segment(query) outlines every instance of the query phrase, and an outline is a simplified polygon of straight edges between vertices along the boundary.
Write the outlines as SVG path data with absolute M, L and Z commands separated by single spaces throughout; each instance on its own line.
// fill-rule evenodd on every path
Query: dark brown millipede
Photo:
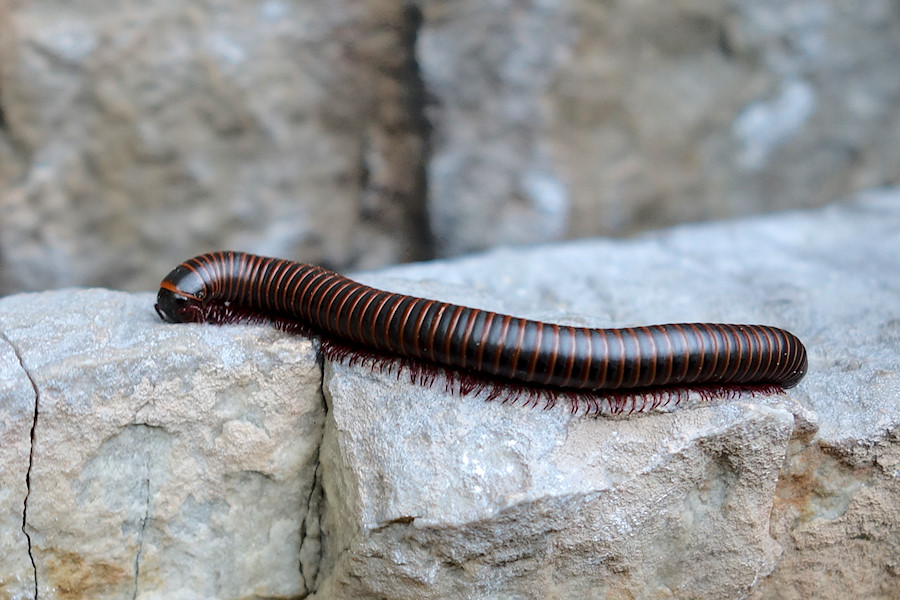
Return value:
M 711 385 L 717 386 L 766 384 L 786 388 L 796 385 L 807 371 L 807 353 L 799 338 L 780 328 L 762 325 L 683 323 L 607 329 L 576 327 L 532 320 L 375 289 L 318 266 L 238 252 L 225 251 L 200 255 L 177 266 L 161 283 L 156 310 L 166 322 L 197 322 L 210 320 L 211 306 L 228 306 L 254 314 L 298 323 L 306 330 L 358 348 L 499 379 L 572 391 L 635 390 L 660 386 Z

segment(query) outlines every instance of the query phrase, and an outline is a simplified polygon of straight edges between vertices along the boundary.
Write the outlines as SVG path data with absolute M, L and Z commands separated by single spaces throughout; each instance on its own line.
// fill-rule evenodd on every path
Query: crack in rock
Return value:
M 323 560 L 324 546 L 322 540 L 322 510 L 324 503 L 324 489 L 322 483 L 322 467 L 320 456 L 324 430 L 315 449 L 313 480 L 305 505 L 306 510 L 300 524 L 300 543 L 298 561 L 299 572 L 304 584 L 306 596 L 315 592 Z M 328 411 L 325 395 L 325 359 L 323 353 L 317 349 L 316 356 L 319 378 L 318 385 L 321 403 L 326 415 Z M 308 552 L 315 552 L 314 561 L 304 560 Z
M 134 586 L 132 600 L 136 600 L 138 592 L 140 569 L 140 561 L 142 554 L 146 525 L 149 516 L 150 500 L 150 483 L 149 472 L 150 468 L 149 463 L 145 466 L 148 474 L 144 481 L 145 503 L 145 511 L 142 518 L 138 538 L 138 548 L 135 556 L 134 569 Z
M 321 464 L 316 456 L 313 483 L 306 501 L 306 513 L 301 521 L 300 527 L 300 548 L 299 569 L 307 594 L 313 593 L 323 557 L 323 547 L 321 537 L 321 508 L 323 491 L 321 485 L 320 470 Z M 315 549 L 316 557 L 312 564 L 304 565 L 304 548 Z M 316 544 L 318 548 L 310 548 L 308 544 Z M 312 524 L 309 519 L 316 519 Z
M 30 433 L 30 442 L 28 464 L 26 475 L 26 492 L 23 503 L 22 531 L 26 538 L 28 555 L 33 569 L 34 585 L 34 599 L 38 600 L 38 581 L 36 564 L 33 553 L 32 539 L 27 530 L 28 510 L 28 504 L 31 492 L 31 476 L 34 460 L 34 453 L 36 429 L 39 411 L 40 395 L 37 384 L 26 366 L 23 358 L 17 346 L 11 342 L 5 333 L 0 332 L 0 338 L 9 345 L 32 388 L 34 393 L 34 403 L 33 418 Z

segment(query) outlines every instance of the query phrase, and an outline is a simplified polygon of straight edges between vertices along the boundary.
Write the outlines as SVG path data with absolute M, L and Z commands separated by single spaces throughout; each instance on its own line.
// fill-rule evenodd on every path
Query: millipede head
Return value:
M 175 269 L 161 282 L 155 307 L 156 311 L 163 320 L 171 323 L 188 322 L 194 322 L 202 320 L 205 291 L 205 285 L 196 271 L 181 265 Z

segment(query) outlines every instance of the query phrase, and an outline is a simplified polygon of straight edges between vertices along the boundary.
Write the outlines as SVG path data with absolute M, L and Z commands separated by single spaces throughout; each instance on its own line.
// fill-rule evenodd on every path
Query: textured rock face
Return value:
M 27 493 L 26 478 L 29 466 L 30 434 L 34 411 L 34 391 L 11 346 L 3 341 L 0 353 L 0 438 L 0 596 L 7 598 L 23 598 L 34 589 L 33 571 L 28 552 L 28 540 L 22 532 L 24 503 Z
M 794 425 L 789 411 L 742 402 L 722 407 L 681 411 L 669 418 L 649 417 L 618 421 L 574 418 L 564 410 L 537 411 L 457 398 L 433 390 L 413 398 L 403 393 L 404 384 L 389 376 L 360 378 L 341 367 L 330 372 L 326 389 L 335 417 L 327 426 L 323 447 L 324 493 L 330 502 L 324 526 L 343 535 L 327 538 L 323 572 L 330 572 L 317 598 L 446 598 L 451 597 L 598 598 L 629 593 L 637 597 L 680 596 L 732 598 L 747 592 L 758 577 L 774 569 L 777 545 L 767 531 L 776 480 Z
M 151 311 L 152 297 L 95 290 L 16 296 L 0 301 L 0 558 L 0 597 L 32 598 L 36 573 L 41 598 L 267 598 L 271 597 L 378 598 L 895 598 L 900 587 L 900 397 L 897 323 L 900 319 L 896 256 L 900 256 L 900 193 L 870 194 L 854 204 L 737 222 L 683 227 L 623 242 L 596 240 L 403 267 L 357 277 L 370 285 L 528 316 L 589 326 L 699 320 L 769 323 L 789 328 L 808 344 L 810 375 L 788 394 L 697 403 L 672 412 L 610 420 L 462 397 L 369 367 L 327 363 L 321 372 L 309 342 L 264 328 L 162 325 Z M 29 438 L 35 412 L 35 385 L 39 401 L 33 446 Z
M 319 598 L 570 597 L 791 598 L 897 597 L 900 548 L 898 442 L 900 411 L 895 326 L 900 316 L 896 279 L 900 249 L 900 196 L 893 192 L 869 195 L 856 205 L 704 227 L 686 227 L 628 242 L 590 241 L 526 251 L 500 251 L 464 260 L 408 266 L 360 278 L 369 284 L 513 313 L 599 326 L 698 320 L 765 322 L 787 327 L 804 339 L 810 352 L 810 375 L 786 397 L 738 401 L 627 420 L 585 420 L 562 413 L 484 403 L 480 398 L 453 398 L 433 388 L 410 397 L 393 377 L 337 366 L 325 371 L 325 394 L 331 405 L 322 448 L 323 484 L 327 505 L 322 529 L 340 534 L 326 537 Z
M 0 293 L 82 284 L 149 290 L 164 271 L 190 255 L 216 248 L 233 248 L 355 269 L 494 246 L 635 231 L 650 226 L 828 202 L 869 186 L 896 182 L 900 166 L 900 77 L 898 71 L 900 8 L 891 0 L 753 2 L 541 0 L 442 0 L 224 1 L 208 4 L 161 0 L 138 3 L 3 0 L 0 11 Z
M 565 168 L 572 198 L 570 232 L 576 235 L 631 229 L 638 222 L 661 225 L 687 219 L 707 219 L 789 207 L 811 206 L 850 196 L 852 191 L 897 182 L 898 147 L 890 141 L 898 134 L 898 67 L 894 58 L 900 50 L 898 7 L 894 2 L 877 0 L 863 4 L 826 0 L 775 2 L 600 2 L 577 0 L 568 4 L 577 34 L 568 58 L 555 73 L 546 99 L 551 124 L 548 128 L 555 163 Z
M 433 1 L 423 3 L 423 21 L 418 52 L 425 89 L 437 100 L 426 114 L 434 125 L 433 154 L 428 165 L 429 213 L 438 255 L 451 255 L 504 243 L 523 244 L 558 239 L 566 233 L 571 202 L 561 168 L 551 158 L 549 144 L 550 125 L 545 104 L 554 77 L 569 52 L 575 37 L 568 2 L 522 2 L 465 0 L 461 2 Z
M 422 257 L 424 141 L 412 60 L 410 23 L 401 4 L 382 0 L 363 2 L 222 1 L 209 6 L 170 0 L 118 5 L 46 0 L 24 4 L 0 2 L 0 192 L 4 214 L 0 246 L 6 289 L 40 289 L 70 285 L 101 285 L 149 290 L 167 269 L 190 255 L 218 247 L 237 247 L 265 254 L 300 256 L 323 264 L 370 266 Z
M 0 534 L 0 598 L 33 598 L 37 572 L 39 598 L 200 598 L 223 597 L 290 597 L 302 595 L 313 575 L 306 554 L 318 555 L 316 537 L 305 523 L 311 500 L 324 414 L 319 388 L 320 374 L 310 342 L 262 328 L 164 327 L 152 311 L 152 297 L 100 291 L 67 292 L 10 297 L 0 304 L 3 356 L 2 495 L 3 530 Z M 31 447 L 30 489 L 24 489 Z M 35 423 L 33 383 L 37 390 L 38 412 Z M 34 425 L 34 445 L 28 437 Z

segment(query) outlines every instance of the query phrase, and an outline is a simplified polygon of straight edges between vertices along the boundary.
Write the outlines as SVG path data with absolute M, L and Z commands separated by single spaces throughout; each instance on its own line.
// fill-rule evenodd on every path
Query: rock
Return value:
M 690 220 L 720 218 L 793 207 L 821 205 L 886 182 L 895 183 L 900 160 L 896 95 L 900 90 L 895 58 L 900 50 L 897 4 L 881 0 L 850 8 L 835 0 L 752 3 L 681 2 L 657 3 L 580 0 L 431 0 L 421 2 L 423 17 L 417 53 L 426 90 L 433 99 L 426 112 L 433 127 L 432 156 L 428 164 L 429 210 L 438 255 L 569 237 L 619 234 Z
M 27 4 L 0 2 L 0 196 L 5 219 L 0 223 L 1 293 L 79 285 L 98 285 L 137 290 L 152 289 L 164 272 L 183 258 L 217 247 L 234 247 L 266 254 L 297 256 L 333 266 L 365 268 L 430 256 L 424 244 L 424 123 L 414 62 L 415 18 L 399 3 L 382 0 L 330 2 L 327 6 L 277 0 L 250 3 L 228 0 L 209 7 L 164 0 L 149 5 L 111 5 L 51 0 Z
M 900 191 L 865 196 L 857 204 L 706 226 L 686 226 L 624 242 L 584 241 L 530 250 L 504 250 L 466 259 L 401 267 L 357 278 L 371 285 L 540 318 L 601 326 L 694 320 L 770 323 L 788 328 L 805 340 L 810 353 L 810 375 L 785 397 L 745 398 L 666 414 L 621 420 L 581 419 L 559 409 L 544 411 L 446 394 L 439 386 L 410 393 L 403 377 L 333 364 L 325 370 L 325 397 L 330 403 L 322 450 L 325 544 L 318 598 L 572 597 L 799 598 L 891 597 L 900 584 L 896 561 L 900 553 L 900 444 L 900 368 L 894 335 L 899 315 L 896 256 L 900 255 Z
M 825 204 L 871 186 L 897 182 L 900 158 L 898 6 L 888 0 L 869 0 L 864 7 L 837 0 L 793 0 L 775 2 L 597 2 L 593 0 L 337 0 L 327 3 L 223 0 L 212 5 L 163 0 L 140 4 L 44 0 L 0 4 L 0 293 L 91 284 L 143 291 L 182 258 L 215 248 L 232 248 L 305 260 L 341 269 L 360 269 L 493 247 L 599 235 L 620 235 L 679 222 Z
M 41 598 L 89 597 L 344 598 L 800 598 L 894 598 L 900 583 L 900 410 L 897 261 L 900 251 L 900 190 L 883 190 L 827 209 L 676 228 L 625 241 L 589 240 L 402 267 L 355 277 L 378 287 L 555 321 L 594 326 L 699 320 L 768 323 L 788 328 L 805 341 L 811 358 L 808 378 L 785 394 L 692 402 L 675 410 L 628 418 L 604 419 L 449 393 L 440 385 L 411 385 L 405 372 L 326 362 L 322 374 L 310 342 L 263 327 L 166 325 L 151 312 L 152 297 L 95 290 L 16 296 L 0 301 L 1 460 L 0 595 L 32 597 L 35 571 Z M 39 399 L 29 490 L 26 486 L 35 393 Z
M 558 239 L 566 233 L 571 202 L 561 168 L 552 161 L 545 103 L 553 78 L 569 56 L 575 34 L 570 18 L 570 2 L 463 1 L 459 2 L 435 1 L 423 2 L 423 21 L 417 49 L 425 89 L 435 99 L 426 114 L 434 125 L 433 154 L 427 168 L 429 187 L 429 213 L 437 255 L 447 256 L 487 248 L 497 244 L 527 244 Z
M 152 295 L 90 290 L 14 296 L 0 301 L 0 326 L 3 332 L 3 440 L 1 457 L 3 528 L 0 532 L 0 595 L 9 598 L 33 597 L 36 571 L 40 598 L 206 597 L 290 597 L 303 595 L 314 572 L 297 569 L 318 541 L 304 528 L 314 485 L 324 414 L 315 355 L 310 342 L 262 327 L 167 326 L 152 311 Z M 32 424 L 35 428 L 29 491 L 25 489 Z M 34 424 L 35 393 L 30 382 L 37 388 L 38 414 Z M 23 535 L 23 501 L 28 507 Z
M 734 597 L 747 592 L 758 577 L 773 570 L 777 546 L 768 534 L 769 514 L 781 463 L 794 427 L 790 411 L 742 402 L 720 407 L 681 411 L 664 420 L 652 417 L 618 420 L 574 418 L 564 410 L 541 411 L 456 398 L 437 390 L 414 396 L 404 394 L 405 382 L 388 377 L 361 377 L 341 367 L 331 371 L 326 386 L 335 418 L 326 428 L 322 457 L 325 497 L 335 499 L 325 514 L 325 529 L 341 533 L 327 538 L 322 572 L 330 572 L 317 598 L 571 597 L 582 598 L 614 596 L 629 591 L 640 598 L 687 592 L 693 597 Z
M 12 347 L 4 340 L 0 340 L 0 413 L 0 596 L 7 598 L 18 598 L 34 592 L 33 568 L 29 558 L 28 541 L 22 532 L 24 503 L 28 493 L 26 482 L 29 464 L 31 426 L 34 412 L 34 391 Z

